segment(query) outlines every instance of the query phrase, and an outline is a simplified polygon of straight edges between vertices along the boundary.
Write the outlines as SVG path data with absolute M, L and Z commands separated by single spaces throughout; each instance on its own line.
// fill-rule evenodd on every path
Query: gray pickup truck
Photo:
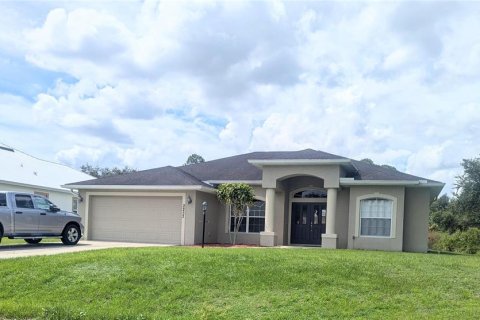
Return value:
M 77 244 L 81 237 L 83 232 L 83 227 L 80 216 L 74 213 L 62 211 L 45 197 L 33 194 L 18 192 L 0 191 L 0 242 L 3 236 L 10 239 L 19 238 L 23 239 L 30 244 L 37 244 L 44 238 L 50 237 L 59 238 L 66 245 L 73 245 Z

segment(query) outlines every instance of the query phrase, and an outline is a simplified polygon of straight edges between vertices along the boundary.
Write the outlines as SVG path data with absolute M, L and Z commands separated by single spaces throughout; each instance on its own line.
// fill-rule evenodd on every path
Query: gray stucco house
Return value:
M 157 168 L 124 175 L 72 183 L 65 187 L 78 190 L 81 198 L 79 209 L 85 225 L 87 239 L 164 243 L 191 245 L 201 243 L 202 225 L 202 202 L 207 201 L 208 205 L 206 232 L 206 241 L 212 243 L 229 243 L 231 224 L 230 210 L 216 199 L 215 188 L 224 182 L 243 182 L 253 186 L 257 201 L 249 208 L 236 242 L 265 246 L 288 245 L 314 245 L 329 248 L 343 248 L 425 252 L 427 248 L 427 237 L 429 204 L 442 191 L 443 183 L 411 175 L 394 170 L 311 149 L 298 151 L 272 152 L 254 152 L 186 166 Z

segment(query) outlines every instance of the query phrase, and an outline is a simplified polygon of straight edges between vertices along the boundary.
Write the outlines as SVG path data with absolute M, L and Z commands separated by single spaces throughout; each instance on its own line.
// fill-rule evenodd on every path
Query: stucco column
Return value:
M 268 188 L 266 191 L 265 215 L 265 232 L 273 232 L 274 230 L 274 213 L 275 205 L 274 207 L 275 201 L 275 189 Z
M 335 234 L 335 222 L 336 216 L 337 194 L 337 189 L 335 188 L 331 188 L 327 189 L 327 205 L 326 226 L 326 233 L 329 234 Z
M 271 188 L 266 189 L 265 210 L 265 231 L 260 233 L 260 246 L 274 246 L 275 244 L 274 222 L 275 208 L 275 189 Z
M 326 226 L 326 233 L 322 235 L 322 247 L 329 248 L 337 248 L 337 235 L 335 231 L 336 210 L 337 202 L 337 188 L 327 188 L 327 203 Z

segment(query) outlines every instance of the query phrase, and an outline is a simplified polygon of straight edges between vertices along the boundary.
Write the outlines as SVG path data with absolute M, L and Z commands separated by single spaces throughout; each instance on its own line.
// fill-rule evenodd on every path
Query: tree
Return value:
M 373 160 L 372 160 L 368 158 L 364 158 L 364 159 L 359 160 L 361 161 L 372 165 L 376 165 Z M 382 164 L 384 165 L 379 165 L 382 167 L 387 169 L 394 170 L 396 171 L 397 169 L 393 166 L 386 164 Z
M 450 233 L 454 232 L 460 228 L 460 220 L 458 214 L 456 214 L 455 206 L 455 202 L 450 198 L 446 195 L 443 195 L 433 202 L 430 207 L 430 214 L 429 216 L 430 228 L 434 230 L 446 231 Z
M 371 164 L 372 165 L 376 164 L 374 162 L 374 161 L 368 158 L 363 158 L 365 159 L 361 159 L 360 161 Z
M 186 163 L 184 165 L 196 164 L 205 162 L 204 158 L 201 156 L 197 154 L 191 154 L 187 159 Z
M 461 217 L 462 225 L 464 229 L 471 227 L 480 227 L 480 158 L 475 158 L 473 159 L 463 159 L 462 164 L 464 171 L 462 175 L 457 177 L 456 185 L 457 189 L 455 205 Z
M 138 171 L 136 169 L 125 166 L 124 168 L 120 168 L 116 167 L 110 168 L 106 167 L 102 168 L 98 166 L 93 166 L 89 164 L 85 164 L 80 167 L 81 171 L 94 177 L 99 178 L 110 176 L 126 174 Z
M 235 245 L 237 236 L 239 230 L 243 220 L 246 214 L 247 207 L 253 204 L 255 200 L 254 195 L 254 191 L 252 187 L 244 183 L 226 183 L 219 186 L 217 190 L 217 198 L 227 206 L 229 206 L 231 211 L 231 216 L 234 222 L 233 239 L 232 244 Z

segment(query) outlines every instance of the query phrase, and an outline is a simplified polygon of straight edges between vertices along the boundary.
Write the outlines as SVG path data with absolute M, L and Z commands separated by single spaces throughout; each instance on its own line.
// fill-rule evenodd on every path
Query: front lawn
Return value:
M 142 319 L 146 318 L 165 319 L 179 318 L 188 319 L 301 319 L 324 318 L 403 318 L 444 318 L 475 319 L 480 313 L 480 256 L 397 253 L 339 250 L 305 249 L 273 249 L 189 248 L 171 247 L 167 248 L 132 248 L 92 251 L 51 256 L 0 260 L 0 318 L 111 319 Z

